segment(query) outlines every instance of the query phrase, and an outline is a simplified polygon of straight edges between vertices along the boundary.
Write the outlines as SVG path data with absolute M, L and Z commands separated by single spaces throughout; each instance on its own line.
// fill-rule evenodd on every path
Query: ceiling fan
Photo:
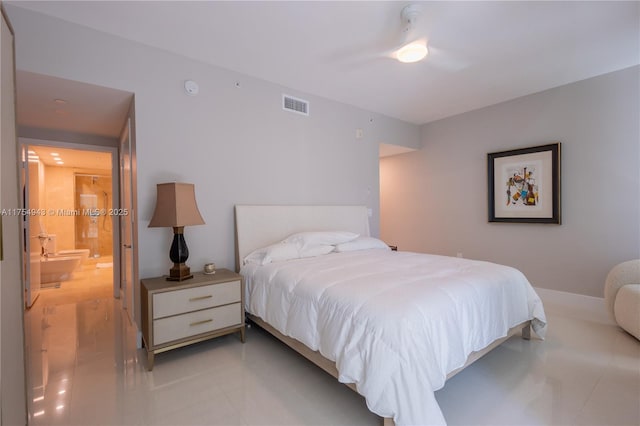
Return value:
M 401 18 L 404 25 L 403 30 L 403 37 L 405 44 L 391 54 L 399 61 L 405 63 L 412 63 L 417 62 L 425 58 L 428 54 L 427 42 L 426 38 L 418 38 L 416 34 L 416 22 L 420 13 L 420 7 L 415 4 L 409 4 L 402 9 L 401 14 Z
M 370 46 L 362 46 L 356 51 L 345 51 L 341 56 L 345 57 L 351 63 L 351 67 L 361 67 L 371 63 L 372 61 L 393 59 L 403 63 L 415 63 L 424 60 L 431 66 L 447 71 L 458 71 L 469 66 L 468 62 L 455 58 L 453 54 L 446 49 L 436 47 L 432 43 L 432 36 L 435 30 L 432 23 L 429 29 L 424 28 L 424 24 L 419 26 L 417 23 L 424 6 L 416 3 L 412 3 L 403 7 L 400 13 L 400 17 L 402 25 L 400 33 L 389 34 L 388 38 L 381 40 Z

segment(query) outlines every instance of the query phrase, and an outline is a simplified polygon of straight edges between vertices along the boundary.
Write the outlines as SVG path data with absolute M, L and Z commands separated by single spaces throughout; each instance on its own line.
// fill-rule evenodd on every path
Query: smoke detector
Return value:
M 195 81 L 191 80 L 186 80 L 184 83 L 184 89 L 187 95 L 194 96 L 196 96 L 199 92 L 199 87 L 198 85 Z

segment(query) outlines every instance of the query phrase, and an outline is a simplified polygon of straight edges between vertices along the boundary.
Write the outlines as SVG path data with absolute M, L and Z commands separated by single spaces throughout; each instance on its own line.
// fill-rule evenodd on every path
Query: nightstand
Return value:
M 245 342 L 244 301 L 243 276 L 226 269 L 218 269 L 215 274 L 194 273 L 194 277 L 181 282 L 167 281 L 165 276 L 141 280 L 141 302 L 143 343 L 147 352 L 147 368 L 152 371 L 154 364 L 154 358 L 156 354 L 231 333 L 239 332 L 241 341 Z

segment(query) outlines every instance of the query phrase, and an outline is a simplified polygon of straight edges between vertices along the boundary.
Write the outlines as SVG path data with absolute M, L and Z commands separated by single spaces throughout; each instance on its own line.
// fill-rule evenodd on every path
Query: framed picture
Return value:
M 560 224 L 560 142 L 541 146 L 498 152 L 488 154 L 488 204 L 489 222 L 540 223 Z

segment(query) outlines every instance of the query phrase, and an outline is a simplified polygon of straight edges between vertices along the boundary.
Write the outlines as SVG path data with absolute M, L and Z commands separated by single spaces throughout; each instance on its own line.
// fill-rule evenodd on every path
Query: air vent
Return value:
M 309 116 L 309 103 L 308 101 L 297 98 L 287 95 L 283 94 L 283 108 L 284 110 L 304 115 Z

